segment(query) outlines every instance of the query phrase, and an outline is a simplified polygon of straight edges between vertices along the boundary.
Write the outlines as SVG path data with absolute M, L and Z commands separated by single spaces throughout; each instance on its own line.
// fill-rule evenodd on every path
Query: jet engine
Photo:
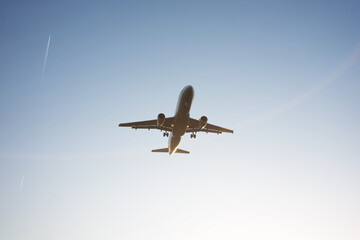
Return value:
M 162 127 L 165 122 L 165 114 L 161 113 L 159 115 L 158 113 L 157 122 L 158 127 Z
M 208 118 L 206 116 L 202 116 L 199 120 L 199 127 L 201 130 L 205 128 L 207 124 Z

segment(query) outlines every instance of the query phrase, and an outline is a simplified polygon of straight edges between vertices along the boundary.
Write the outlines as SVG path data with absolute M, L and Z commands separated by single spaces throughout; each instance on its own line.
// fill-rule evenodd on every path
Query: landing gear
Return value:
M 168 132 L 164 132 L 163 135 L 164 137 L 168 137 L 169 135 L 169 133 Z
M 196 138 L 196 134 L 194 133 L 193 132 L 190 136 L 190 138 L 194 138 L 195 139 Z

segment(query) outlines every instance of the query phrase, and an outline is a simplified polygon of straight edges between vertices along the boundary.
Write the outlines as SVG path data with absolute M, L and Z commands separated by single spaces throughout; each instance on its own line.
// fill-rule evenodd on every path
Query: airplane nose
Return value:
M 189 92 L 194 93 L 194 89 L 190 84 L 188 87 Z
M 190 85 L 189 84 L 186 88 L 186 94 L 187 96 L 191 96 L 191 99 L 194 95 L 194 88 Z

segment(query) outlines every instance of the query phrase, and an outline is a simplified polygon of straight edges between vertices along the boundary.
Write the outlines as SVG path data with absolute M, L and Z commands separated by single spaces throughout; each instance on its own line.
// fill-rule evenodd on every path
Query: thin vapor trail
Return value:
M 43 77 L 43 73 L 44 75 L 47 60 L 49 48 L 50 45 L 51 35 L 49 35 L 47 46 L 44 60 L 42 75 Z
M 274 108 L 269 110 L 255 118 L 251 119 L 245 123 L 242 124 L 242 127 L 246 127 L 251 126 L 289 110 L 292 109 L 308 99 L 312 97 L 328 86 L 332 83 L 340 79 L 340 77 L 348 71 L 356 62 L 360 57 L 360 43 L 349 55 L 342 64 L 341 64 L 332 72 L 320 82 L 309 89 L 295 98 L 278 106 Z
M 20 183 L 20 193 L 22 191 L 24 180 L 24 176 L 22 176 Z

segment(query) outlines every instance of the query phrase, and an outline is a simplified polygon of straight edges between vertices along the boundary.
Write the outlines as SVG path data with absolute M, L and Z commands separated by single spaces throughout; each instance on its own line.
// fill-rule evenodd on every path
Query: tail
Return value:
M 167 152 L 165 153 L 169 152 L 168 148 L 164 148 L 160 149 L 155 149 L 151 151 L 153 152 Z M 174 152 L 177 153 L 189 154 L 190 152 L 185 150 L 179 149 L 178 149 Z

